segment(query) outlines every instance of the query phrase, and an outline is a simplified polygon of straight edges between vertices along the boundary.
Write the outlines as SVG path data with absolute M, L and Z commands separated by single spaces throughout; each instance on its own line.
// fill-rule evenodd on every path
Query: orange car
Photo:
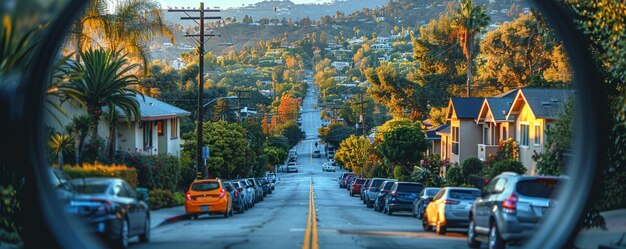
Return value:
M 223 214 L 225 218 L 233 215 L 232 198 L 229 192 L 225 190 L 224 186 L 221 179 L 206 179 L 204 180 L 197 180 L 192 183 L 186 195 L 185 206 L 186 214 L 193 219 L 197 219 L 199 214 Z

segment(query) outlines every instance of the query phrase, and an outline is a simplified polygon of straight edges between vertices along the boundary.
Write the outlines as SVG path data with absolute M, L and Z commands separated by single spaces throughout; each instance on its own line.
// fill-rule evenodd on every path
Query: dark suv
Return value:
M 382 184 L 378 187 L 379 191 L 374 201 L 374 210 L 379 212 L 383 212 L 382 211 L 384 207 L 385 198 L 387 194 L 393 185 L 396 181 L 397 180 L 390 179 L 380 183 Z
M 425 188 L 421 183 L 413 182 L 395 182 L 391 188 L 389 192 L 385 197 L 383 213 L 387 213 L 388 215 L 392 215 L 394 211 L 412 211 L 412 206 L 414 201 L 419 197 L 419 193 Z
M 492 248 L 504 248 L 507 242 L 520 240 L 530 237 L 537 223 L 554 203 L 552 197 L 557 184 L 564 180 L 563 178 L 547 176 L 524 176 L 507 172 L 497 176 L 486 186 L 484 194 L 473 203 L 470 212 L 470 220 L 467 239 L 469 247 L 476 248 L 480 247 L 480 240 L 486 240 Z

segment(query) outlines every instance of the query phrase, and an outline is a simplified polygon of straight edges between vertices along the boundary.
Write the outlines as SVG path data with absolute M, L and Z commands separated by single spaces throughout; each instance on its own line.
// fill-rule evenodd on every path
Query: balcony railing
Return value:
M 483 161 L 485 161 L 489 159 L 490 155 L 494 155 L 496 154 L 498 149 L 498 145 L 492 145 L 478 144 L 478 158 Z

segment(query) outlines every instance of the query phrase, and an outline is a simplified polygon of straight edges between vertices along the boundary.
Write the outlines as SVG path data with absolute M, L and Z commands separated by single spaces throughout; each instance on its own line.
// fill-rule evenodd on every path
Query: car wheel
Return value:
M 444 225 L 439 221 L 437 221 L 436 226 L 436 233 L 439 235 L 445 235 L 446 231 L 447 230 L 445 225 Z
M 418 206 L 417 215 L 416 213 L 417 217 L 417 218 L 421 219 L 423 217 L 423 213 L 420 206 L 419 208 Z
M 417 218 L 417 213 L 416 215 L 417 212 L 415 208 L 415 205 L 412 209 L 412 216 L 415 218 Z
M 481 243 L 481 242 L 476 240 L 475 225 L 473 217 L 472 219 L 471 217 L 470 222 L 468 229 L 467 242 L 469 247 L 472 248 L 479 248 Z
M 151 227 L 150 226 L 150 218 L 148 214 L 146 214 L 146 218 L 144 226 L 144 233 L 139 236 L 139 240 L 142 244 L 143 243 L 149 242 L 150 238 Z
M 505 242 L 501 237 L 497 229 L 495 222 L 491 225 L 491 227 L 489 231 L 489 240 L 488 248 L 491 249 L 504 249 L 505 247 Z
M 432 231 L 432 227 L 429 223 L 427 217 L 424 215 L 422 219 L 422 227 L 425 232 L 429 232 Z
M 372 208 L 373 205 L 372 205 L 371 201 L 367 201 L 366 203 L 366 207 L 371 208 Z
M 225 211 L 223 215 L 224 215 L 224 218 L 228 218 L 229 216 L 230 211 L 226 210 L 228 211 Z
M 127 220 L 125 219 L 123 219 L 121 225 L 120 235 L 117 242 L 117 246 L 120 248 L 128 248 L 129 242 L 129 225 Z
M 354 196 L 352 192 L 350 190 L 350 196 L 353 197 Z

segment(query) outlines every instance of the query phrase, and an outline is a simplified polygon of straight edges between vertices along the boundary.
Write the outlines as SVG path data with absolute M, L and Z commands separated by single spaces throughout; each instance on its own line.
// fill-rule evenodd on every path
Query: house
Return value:
M 186 63 L 184 62 L 179 58 L 172 61 L 171 60 L 170 66 L 174 69 L 179 70 L 185 67 L 186 65 Z
M 437 133 L 450 127 L 448 126 L 450 125 L 446 124 L 445 125 L 435 126 L 437 127 L 432 127 L 426 130 L 426 140 L 431 142 L 430 146 L 426 152 L 427 155 L 431 155 L 438 154 L 441 156 L 441 135 Z
M 350 67 L 350 63 L 348 62 L 339 61 L 335 61 L 331 63 L 331 66 L 334 67 L 339 70 L 342 70 L 343 68 Z
M 126 121 L 123 112 L 119 111 L 120 115 L 120 123 L 117 129 L 118 136 L 116 147 L 118 151 L 135 152 L 139 152 L 145 154 L 167 154 L 180 157 L 180 117 L 188 116 L 192 113 L 147 96 L 142 97 L 138 94 L 136 98 L 139 103 L 141 118 L 139 121 L 133 120 L 129 125 Z M 102 130 L 108 131 L 108 127 Z
M 477 145 L 481 143 L 481 129 L 475 124 L 475 120 L 480 110 L 484 98 L 462 98 L 454 97 L 449 100 L 446 117 L 450 125 L 450 129 L 449 133 L 445 133 L 446 129 L 440 130 L 437 134 L 441 136 L 441 154 L 443 160 L 448 160 L 453 163 L 462 163 L 467 157 L 477 156 Z
M 508 119 L 507 115 L 518 90 L 513 90 L 497 96 L 485 98 L 482 103 L 480 110 L 476 119 L 476 125 L 478 125 L 481 131 L 481 143 L 478 144 L 478 158 L 483 161 L 489 160 L 489 156 L 497 153 L 500 141 L 513 137 L 514 131 L 513 120 Z
M 569 99 L 574 96 L 574 91 L 570 89 L 530 88 L 524 88 L 519 90 L 515 96 L 506 118 L 515 121 L 512 124 L 514 128 L 513 136 L 519 145 L 519 161 L 528 169 L 527 174 L 534 175 L 536 170 L 536 163 L 531 157 L 536 153 L 542 153 L 544 149 L 544 145 L 546 140 L 545 133 L 556 120 L 563 110 L 564 106 Z

